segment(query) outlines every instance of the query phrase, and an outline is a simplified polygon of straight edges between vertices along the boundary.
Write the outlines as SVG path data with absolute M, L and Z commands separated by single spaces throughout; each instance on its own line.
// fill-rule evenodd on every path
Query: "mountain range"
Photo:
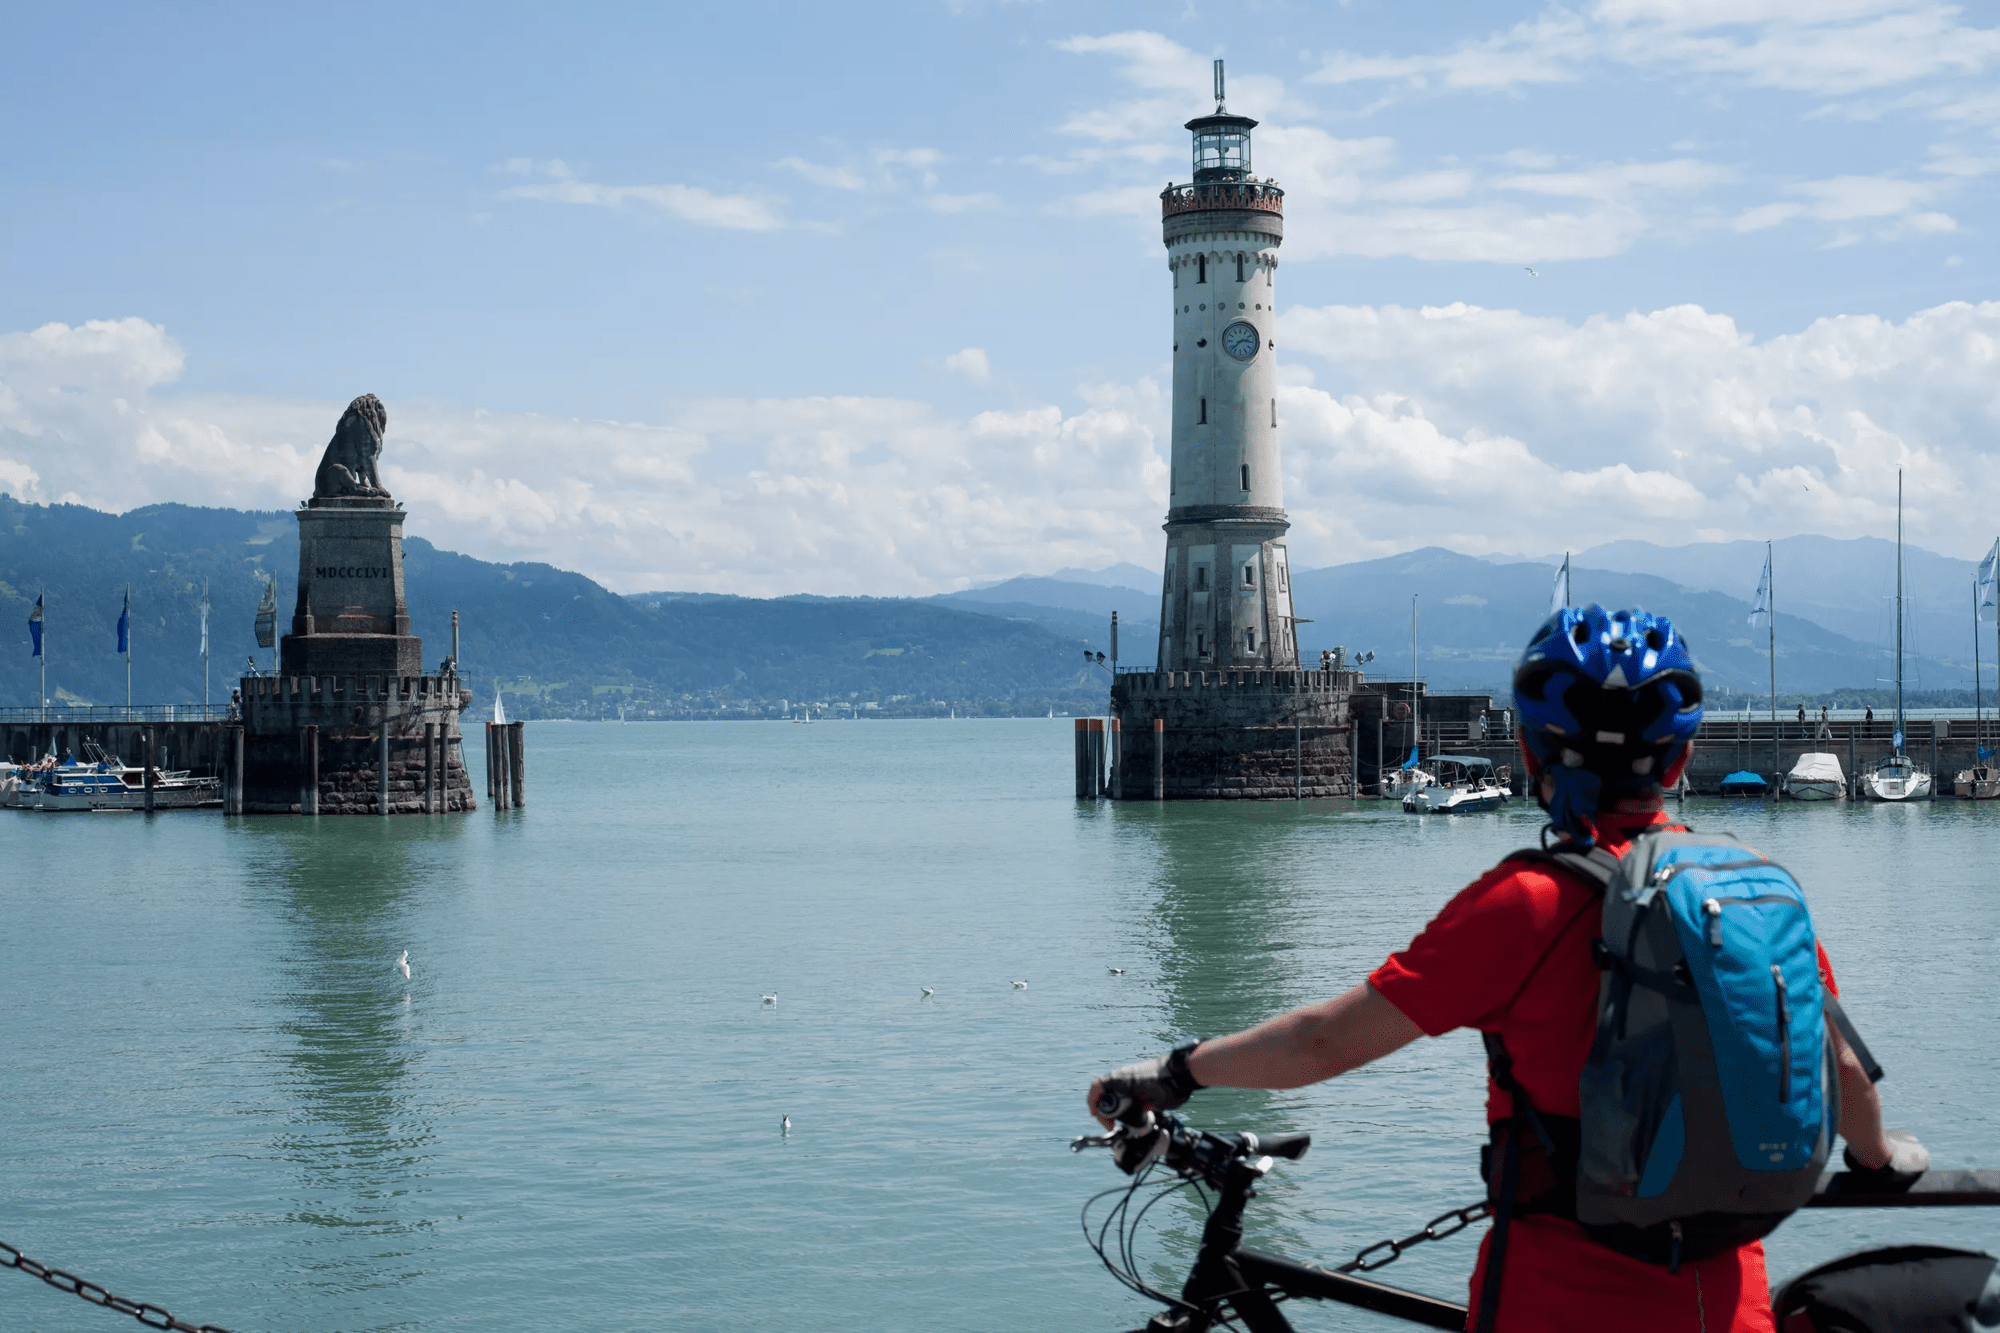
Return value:
M 754 598 L 675 592 L 616 595 L 584 576 L 539 563 L 492 564 L 407 538 L 404 565 L 413 623 L 432 665 L 450 651 L 451 611 L 460 611 L 460 664 L 482 697 L 499 684 L 518 716 L 767 716 L 804 706 L 887 714 L 1092 712 L 1102 707 L 1106 674 L 1079 653 L 1109 652 L 1109 614 L 1120 613 L 1120 665 L 1150 667 L 1159 634 L 1156 576 L 1132 564 L 1017 578 L 928 598 Z M 267 668 L 272 654 L 254 647 L 253 617 L 267 578 L 275 579 L 281 631 L 290 621 L 297 561 L 297 526 L 292 514 L 159 505 L 115 515 L 73 505 L 33 506 L 0 494 L 0 626 L 0 643 L 15 642 L 0 673 L 0 705 L 32 704 L 39 684 L 25 623 L 36 596 L 45 594 L 51 697 L 109 704 L 125 699 L 125 661 L 115 654 L 116 622 L 126 587 L 132 591 L 134 701 L 198 703 L 204 696 L 199 616 L 204 585 L 212 608 L 208 697 L 220 702 L 252 656 Z M 1374 655 L 1370 675 L 1410 674 L 1412 598 L 1416 608 L 1416 669 L 1434 688 L 1502 692 L 1519 647 L 1549 607 L 1553 562 L 1482 558 L 1431 548 L 1292 574 L 1302 650 L 1309 662 L 1336 645 Z M 1879 541 L 1797 537 L 1775 543 L 1778 684 L 1781 694 L 1877 693 L 1893 675 L 1894 545 Z M 1571 556 L 1573 598 L 1667 612 L 1681 625 L 1714 691 L 1763 694 L 1770 678 L 1763 634 L 1746 624 L 1764 554 L 1761 543 L 1721 543 L 1672 548 L 1623 541 Z M 1971 691 L 1971 563 L 1906 547 L 1906 677 L 1912 691 Z M 1992 625 L 1979 645 L 1985 675 L 1993 679 Z

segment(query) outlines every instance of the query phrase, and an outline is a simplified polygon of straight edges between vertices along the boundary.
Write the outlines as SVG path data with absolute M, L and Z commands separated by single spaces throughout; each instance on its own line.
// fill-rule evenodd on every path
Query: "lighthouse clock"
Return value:
M 1162 194 L 1163 228 L 1173 295 L 1173 402 L 1169 506 L 1158 663 L 1161 671 L 1289 669 L 1299 664 L 1284 536 L 1288 529 L 1282 499 L 1275 366 L 1275 272 L 1283 231 L 1283 191 L 1252 175 L 1251 134 L 1257 121 L 1226 111 L 1222 60 L 1215 61 L 1215 113 L 1186 123 L 1193 136 L 1193 178 L 1188 185 L 1170 185 Z

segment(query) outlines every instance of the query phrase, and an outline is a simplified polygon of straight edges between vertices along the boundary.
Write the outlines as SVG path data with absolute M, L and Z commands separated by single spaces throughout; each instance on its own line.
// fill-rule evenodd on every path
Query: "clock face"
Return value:
M 1241 361 L 1247 361 L 1256 355 L 1260 340 L 1258 332 L 1251 324 L 1239 321 L 1227 326 L 1222 335 L 1223 347 L 1232 357 Z

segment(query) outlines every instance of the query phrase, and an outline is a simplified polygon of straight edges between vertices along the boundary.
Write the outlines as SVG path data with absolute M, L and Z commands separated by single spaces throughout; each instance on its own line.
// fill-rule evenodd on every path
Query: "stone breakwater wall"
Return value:
M 1348 797 L 1355 790 L 1353 676 L 1350 672 L 1278 670 L 1122 673 L 1111 688 L 1111 711 L 1119 730 L 1106 740 L 1111 774 L 1108 794 L 1117 799 L 1259 799 Z
M 454 676 L 249 677 L 241 681 L 242 732 L 241 809 L 243 813 L 392 814 L 453 813 L 477 808 L 465 762 L 458 718 L 471 698 Z

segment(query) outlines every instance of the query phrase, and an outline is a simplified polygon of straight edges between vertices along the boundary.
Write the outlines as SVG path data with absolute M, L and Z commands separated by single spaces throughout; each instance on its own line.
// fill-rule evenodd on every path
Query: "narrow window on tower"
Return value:
M 1241 489 L 1247 493 L 1250 489 L 1249 468 L 1247 464 L 1242 464 L 1240 469 Z
M 1235 256 L 1236 272 L 1236 280 L 1239 284 L 1246 281 L 1244 269 L 1245 261 L 1245 256 L 1239 253 Z
M 1194 591 L 1206 591 L 1208 587 L 1207 576 L 1207 570 L 1205 565 L 1197 565 L 1194 571 Z
M 1207 424 L 1207 408 L 1206 397 L 1199 398 L 1199 415 L 1198 424 Z
M 1197 255 L 1197 283 L 1206 283 L 1206 259 L 1205 255 Z
M 1250 588 L 1255 587 L 1255 573 L 1256 567 L 1254 563 L 1248 563 L 1243 568 L 1243 587 Z
M 1205 636 L 1203 632 L 1197 631 L 1197 642 L 1196 644 L 1198 657 L 1205 657 L 1209 655 L 1205 641 Z
M 1278 424 L 1276 416 L 1275 403 L 1275 398 L 1270 399 L 1270 424 L 1272 428 L 1276 428 Z
M 1245 644 L 1246 652 L 1252 654 L 1256 654 L 1256 631 L 1253 629 L 1246 629 L 1245 634 Z

